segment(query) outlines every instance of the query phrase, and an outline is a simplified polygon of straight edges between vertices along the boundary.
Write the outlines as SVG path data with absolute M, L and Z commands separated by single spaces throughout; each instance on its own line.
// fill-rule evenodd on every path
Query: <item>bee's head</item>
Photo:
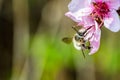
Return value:
M 76 41 L 79 41 L 80 39 L 80 37 L 77 33 L 74 37 Z
M 81 42 L 81 39 L 82 41 L 84 37 L 79 35 L 80 34 L 75 34 L 74 38 L 77 42 Z
M 79 32 L 78 35 L 82 37 L 83 35 L 84 37 L 84 33 L 83 32 Z

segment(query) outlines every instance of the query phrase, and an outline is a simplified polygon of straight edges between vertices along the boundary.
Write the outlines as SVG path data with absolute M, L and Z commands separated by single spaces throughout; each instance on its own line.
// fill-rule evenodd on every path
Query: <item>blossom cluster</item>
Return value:
M 89 54 L 93 54 L 97 51 L 98 51 L 100 43 L 101 31 L 102 26 L 106 26 L 105 27 L 113 32 L 118 32 L 120 29 L 120 19 L 118 14 L 117 11 L 119 9 L 120 5 L 120 0 L 72 0 L 69 4 L 68 6 L 69 10 L 70 11 L 65 14 L 65 15 L 70 18 L 77 23 L 78 26 L 82 26 L 84 29 L 88 29 L 91 25 L 92 27 L 89 31 L 86 37 L 90 38 L 89 39 L 90 45 L 92 47 Z M 75 40 L 73 43 L 76 49 L 77 49 L 81 46 L 75 46 L 76 44 Z

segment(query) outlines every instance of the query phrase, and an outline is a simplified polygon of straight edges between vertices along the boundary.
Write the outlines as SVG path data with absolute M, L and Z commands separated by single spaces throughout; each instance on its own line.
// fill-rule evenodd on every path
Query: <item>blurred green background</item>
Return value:
M 71 27 L 77 23 L 74 23 L 74 22 L 64 15 L 68 10 L 67 6 L 70 1 L 71 0 L 0 0 L 0 80 L 120 80 L 120 36 L 120 32 L 114 33 L 110 31 L 104 27 L 102 29 L 101 39 L 101 43 L 100 48 L 98 52 L 92 55 L 87 55 L 89 54 L 85 53 L 86 56 L 85 60 L 81 52 L 75 49 L 72 43 L 68 45 L 62 42 L 62 38 L 65 37 L 72 37 L 75 33 L 72 29 Z

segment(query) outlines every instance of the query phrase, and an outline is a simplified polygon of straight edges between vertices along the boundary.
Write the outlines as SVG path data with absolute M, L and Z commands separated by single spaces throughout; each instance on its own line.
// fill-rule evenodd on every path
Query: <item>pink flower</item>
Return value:
M 120 0 L 72 0 L 68 6 L 70 11 L 65 14 L 65 15 L 69 17 L 73 20 L 79 24 L 77 25 L 81 25 L 86 29 L 91 26 L 93 27 L 89 30 L 89 31 L 86 37 L 85 38 L 87 41 L 89 38 L 90 44 L 92 48 L 89 54 L 93 54 L 94 53 L 99 49 L 100 41 L 101 31 L 100 29 L 103 25 L 110 30 L 114 32 L 116 32 L 120 30 L 120 20 L 118 15 L 116 11 L 119 8 L 120 4 Z M 75 46 L 79 43 L 76 43 L 74 40 L 73 42 L 76 49 L 80 49 L 79 46 Z
M 120 0 L 72 0 L 68 6 L 70 11 L 65 14 L 67 16 L 74 20 L 75 22 L 80 23 L 81 23 L 82 20 L 84 16 L 91 16 L 95 21 L 99 22 L 103 22 L 105 27 L 114 32 L 116 32 L 120 30 L 120 20 L 118 15 L 116 11 L 120 6 Z M 88 20 L 87 22 L 89 22 L 91 24 Z

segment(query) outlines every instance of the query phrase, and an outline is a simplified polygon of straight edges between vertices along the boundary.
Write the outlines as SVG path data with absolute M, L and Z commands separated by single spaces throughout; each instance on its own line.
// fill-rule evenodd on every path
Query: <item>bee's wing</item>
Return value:
M 61 40 L 64 42 L 68 44 L 70 44 L 72 42 L 72 38 L 66 37 L 65 37 Z

